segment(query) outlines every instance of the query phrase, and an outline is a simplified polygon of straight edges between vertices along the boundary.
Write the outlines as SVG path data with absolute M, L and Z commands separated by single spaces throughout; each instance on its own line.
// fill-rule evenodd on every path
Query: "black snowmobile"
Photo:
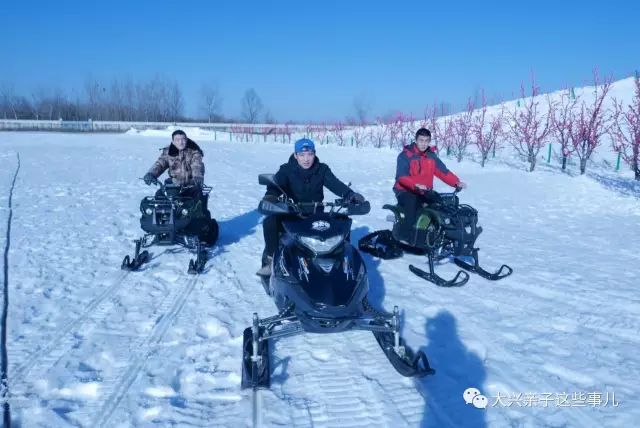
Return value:
M 402 256 L 404 251 L 419 254 L 426 254 L 428 258 L 429 273 L 413 265 L 409 266 L 410 271 L 422 278 L 439 286 L 446 287 L 464 286 L 469 279 L 468 271 L 473 272 L 488 280 L 498 280 L 508 276 L 514 271 L 507 265 L 503 265 L 494 274 L 485 270 L 479 265 L 478 248 L 473 247 L 482 230 L 478 223 L 478 211 L 467 204 L 460 204 L 457 193 L 461 190 L 457 189 L 452 193 L 440 193 L 437 202 L 423 204 L 417 216 L 416 224 L 409 229 L 403 223 L 405 216 L 400 205 L 384 205 L 383 209 L 389 209 L 393 214 L 389 219 L 394 222 L 392 231 L 386 230 L 374 232 L 359 239 L 359 249 L 381 258 L 390 259 Z M 452 280 L 446 280 L 435 273 L 434 262 L 442 260 L 452 256 L 454 261 L 461 269 Z M 471 264 L 464 261 L 466 257 L 472 259 Z
M 140 204 L 141 217 L 140 223 L 145 235 L 135 241 L 135 253 L 133 257 L 125 256 L 121 266 L 122 270 L 136 270 L 151 258 L 149 252 L 141 249 L 156 245 L 180 245 L 196 253 L 196 260 L 190 259 L 188 273 L 193 274 L 201 273 L 205 266 L 207 254 L 206 247 L 214 244 L 218 237 L 219 230 L 216 220 L 212 218 L 207 206 L 211 187 L 203 186 L 201 190 L 193 186 L 183 186 L 172 183 L 170 178 L 163 183 L 155 181 L 159 188 L 155 195 L 145 197 Z
M 371 307 L 367 298 L 369 287 L 366 268 L 360 254 L 349 242 L 351 223 L 350 215 L 364 215 L 370 211 L 369 203 L 349 204 L 339 198 L 336 202 L 314 203 L 296 203 L 283 194 L 278 202 L 261 201 L 259 207 L 261 213 L 269 215 L 282 215 L 288 218 L 282 222 L 285 230 L 272 262 L 272 276 L 263 279 L 263 284 L 268 294 L 274 298 L 279 314 L 262 320 L 254 313 L 253 326 L 245 329 L 243 340 L 242 388 L 268 388 L 270 383 L 269 342 L 274 339 L 306 333 L 335 333 L 350 330 L 364 330 L 371 331 L 394 368 L 404 376 L 423 376 L 435 373 L 423 352 L 414 353 L 400 336 L 400 321 L 398 307 L 391 313 L 380 312 Z M 278 187 L 270 173 L 259 176 L 259 184 Z

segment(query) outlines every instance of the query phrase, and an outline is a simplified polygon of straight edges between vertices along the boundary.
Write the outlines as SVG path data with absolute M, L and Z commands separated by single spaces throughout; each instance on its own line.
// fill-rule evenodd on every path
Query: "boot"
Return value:
M 394 227 L 393 234 L 394 239 L 398 241 L 411 246 L 415 233 L 415 229 L 410 225 L 405 222 L 400 222 Z
M 263 266 L 256 273 L 256 275 L 269 277 L 272 273 L 272 269 L 271 268 L 273 257 L 271 256 L 266 256 L 264 260 L 263 261 Z

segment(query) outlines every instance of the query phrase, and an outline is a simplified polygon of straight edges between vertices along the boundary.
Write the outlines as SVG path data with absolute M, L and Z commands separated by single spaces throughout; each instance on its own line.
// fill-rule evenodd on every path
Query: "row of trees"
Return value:
M 640 82 L 636 74 L 634 95 L 630 105 L 614 99 L 611 107 L 603 107 L 613 82 L 611 78 L 600 79 L 594 71 L 593 94 L 577 96 L 569 89 L 562 91 L 560 97 L 542 96 L 533 78 L 528 92 L 521 84 L 520 99 L 510 109 L 503 104 L 489 108 L 483 91 L 468 100 L 466 108 L 458 114 L 450 115 L 450 105 L 446 103 L 435 104 L 425 110 L 422 120 L 399 112 L 377 120 L 369 125 L 366 118 L 372 104 L 363 96 L 355 99 L 354 105 L 357 118 L 331 124 L 309 125 L 305 133 L 322 142 L 330 139 L 340 146 L 346 144 L 398 147 L 409 143 L 419 126 L 429 128 L 440 149 L 461 161 L 472 147 L 477 148 L 483 167 L 490 154 L 508 143 L 528 162 L 530 171 L 534 170 L 541 150 L 549 143 L 556 143 L 561 147 L 562 169 L 566 169 L 568 157 L 573 156 L 579 158 L 580 172 L 585 174 L 587 163 L 593 153 L 603 143 L 605 135 L 610 137 L 614 149 L 634 170 L 636 179 L 640 180 Z M 82 98 L 69 99 L 61 90 L 36 90 L 28 97 L 16 93 L 10 85 L 0 85 L 0 117 L 11 119 L 86 120 L 143 121 L 189 121 L 194 120 L 184 116 L 184 97 L 176 81 L 156 77 L 150 81 L 134 83 L 130 80 L 114 81 L 107 87 L 92 79 L 85 81 Z M 240 121 L 247 123 L 275 122 L 254 89 L 248 89 L 241 99 L 242 116 Z M 221 112 L 222 98 L 216 85 L 203 84 L 200 90 L 200 111 L 205 120 L 211 122 L 235 120 L 222 118 Z M 291 140 L 291 131 L 287 127 L 268 129 L 263 132 L 281 134 L 283 140 Z M 248 127 L 233 133 L 239 135 L 255 133 Z
M 187 117 L 184 112 L 184 95 L 178 83 L 174 80 L 157 76 L 149 81 L 135 82 L 129 79 L 115 80 L 106 85 L 94 79 L 87 79 L 79 95 L 69 96 L 60 89 L 49 89 L 39 88 L 27 95 L 20 94 L 8 83 L 0 84 L 0 118 L 6 119 L 55 120 L 88 120 L 168 122 L 184 121 L 233 122 L 240 121 L 250 123 L 264 122 L 271 123 L 275 121 L 265 108 L 261 99 L 254 89 L 247 89 L 241 100 L 241 118 L 235 120 L 223 117 L 221 110 L 223 100 L 216 84 L 202 84 L 199 93 L 199 117 Z
M 375 126 L 366 126 L 353 120 L 345 124 L 324 125 L 308 129 L 309 134 L 324 137 L 329 134 L 338 145 L 344 145 L 346 141 L 345 134 L 350 133 L 353 144 L 359 146 L 367 143 L 375 147 L 381 147 L 387 143 L 390 147 L 400 147 L 411 141 L 416 130 L 420 127 L 429 128 L 440 149 L 454 156 L 460 163 L 472 147 L 476 149 L 484 166 L 490 155 L 505 145 L 511 145 L 518 154 L 529 163 L 529 171 L 534 171 L 541 150 L 550 143 L 556 143 L 561 147 L 562 169 L 566 170 L 568 157 L 573 156 L 578 158 L 581 175 L 586 172 L 587 163 L 596 149 L 607 139 L 612 142 L 612 147 L 633 170 L 636 179 L 640 181 L 640 80 L 636 75 L 634 94 L 631 103 L 624 105 L 621 100 L 612 99 L 612 106 L 606 108 L 604 103 L 611 89 L 612 78 L 601 79 L 594 71 L 593 93 L 576 96 L 573 89 L 562 90 L 559 97 L 542 96 L 533 78 L 528 92 L 521 84 L 521 98 L 510 108 L 503 104 L 489 108 L 483 90 L 479 97 L 480 105 L 470 97 L 464 111 L 454 115 L 448 115 L 435 105 L 427 109 L 422 120 L 398 112 L 394 117 L 383 119 L 377 118 Z

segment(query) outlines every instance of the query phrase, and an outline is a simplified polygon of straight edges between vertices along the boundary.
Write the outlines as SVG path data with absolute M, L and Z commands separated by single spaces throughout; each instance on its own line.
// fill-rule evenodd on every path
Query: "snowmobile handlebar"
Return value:
M 259 185 L 272 186 L 278 189 L 281 193 L 277 200 L 262 199 L 257 210 L 266 215 L 290 214 L 304 216 L 316 213 L 318 209 L 330 208 L 330 214 L 364 215 L 370 212 L 370 204 L 367 200 L 357 205 L 343 198 L 337 199 L 333 202 L 294 202 L 278 184 L 275 179 L 275 174 L 260 174 L 258 177 Z M 340 210 L 346 208 L 346 212 Z
M 449 197 L 455 196 L 462 191 L 462 188 L 460 187 L 455 187 L 454 191 L 452 192 L 445 192 L 439 193 L 440 196 Z
M 208 194 L 212 190 L 212 186 L 201 185 L 203 186 L 198 186 L 194 184 L 182 185 L 169 182 L 164 183 L 156 178 L 150 183 L 157 185 L 160 189 L 162 193 L 167 194 L 167 191 L 173 190 L 177 190 L 179 194 L 185 191 L 190 190 L 197 188 L 200 188 L 203 194 Z M 144 180 L 144 177 L 139 179 Z
M 317 202 L 305 203 L 303 202 L 295 204 L 301 209 L 313 209 L 313 213 L 318 208 L 322 208 L 326 207 L 330 208 L 330 213 L 335 213 L 337 214 L 344 213 L 348 215 L 364 215 L 370 212 L 370 204 L 367 200 L 359 204 L 350 202 L 345 199 L 341 198 L 336 200 L 333 202 L 323 202 L 315 203 Z M 340 209 L 346 209 L 346 212 L 341 212 Z
M 277 201 L 262 199 L 259 205 L 258 209 L 262 214 L 269 215 L 296 215 L 301 217 L 314 214 L 318 212 L 323 212 L 325 207 L 330 208 L 329 214 L 364 215 L 370 212 L 370 204 L 368 201 L 358 204 L 351 203 L 343 199 L 337 199 L 333 202 L 296 202 L 282 198 Z M 341 210 L 346 208 L 346 212 Z

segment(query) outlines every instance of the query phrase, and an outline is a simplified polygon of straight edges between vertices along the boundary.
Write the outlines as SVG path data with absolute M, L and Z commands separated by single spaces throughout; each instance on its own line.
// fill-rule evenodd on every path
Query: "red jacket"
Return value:
M 394 192 L 408 191 L 416 193 L 421 192 L 416 188 L 416 184 L 421 184 L 425 186 L 429 189 L 433 189 L 433 183 L 434 175 L 447 184 L 453 187 L 457 186 L 460 180 L 453 172 L 449 171 L 443 162 L 439 158 L 435 152 L 435 148 L 428 148 L 425 152 L 421 152 L 417 147 L 415 143 L 405 147 L 397 158 L 396 181 L 394 187 Z

